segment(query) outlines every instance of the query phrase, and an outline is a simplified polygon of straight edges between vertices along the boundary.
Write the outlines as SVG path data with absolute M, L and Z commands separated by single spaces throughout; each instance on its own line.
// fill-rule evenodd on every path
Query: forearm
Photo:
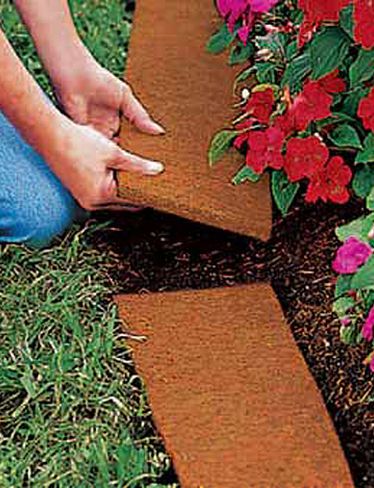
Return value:
M 2 31 L 0 29 L 0 109 L 13 124 L 21 133 L 26 140 L 42 155 L 46 156 L 48 149 L 56 135 L 55 130 L 57 123 L 63 116 L 54 106 L 47 101 L 38 85 L 24 67 L 10 45 Z
M 75 28 L 70 12 L 67 0 L 24 0 L 15 0 L 15 4 L 33 39 L 40 58 L 44 66 L 48 72 L 53 82 L 58 84 L 68 82 L 68 78 L 76 75 L 75 71 L 83 69 L 86 62 L 91 62 L 92 57 L 80 39 Z

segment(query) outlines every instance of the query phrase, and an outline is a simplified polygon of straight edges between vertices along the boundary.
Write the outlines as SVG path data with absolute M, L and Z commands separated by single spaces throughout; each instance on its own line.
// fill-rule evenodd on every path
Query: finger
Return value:
M 143 207 L 129 202 L 125 199 L 118 197 L 118 191 L 116 182 L 113 174 L 109 182 L 107 191 L 105 193 L 105 197 L 101 199 L 102 200 L 94 205 L 94 211 L 112 210 L 117 211 L 124 211 L 135 212 L 139 211 L 143 209 Z
M 153 135 L 160 135 L 165 133 L 165 129 L 151 118 L 147 111 L 133 93 L 131 88 L 126 84 L 124 84 L 123 97 L 121 107 L 122 112 L 128 119 L 132 123 L 140 130 L 146 133 Z
M 118 152 L 116 158 L 109 163 L 108 167 L 112 169 L 133 172 L 137 172 L 146 175 L 156 175 L 162 173 L 164 169 L 164 167 L 162 163 L 156 161 L 145 159 L 139 156 L 133 154 L 122 149 L 118 148 Z
M 134 204 L 130 202 L 125 199 L 118 197 L 117 192 L 117 186 L 115 182 L 111 185 L 106 199 L 95 205 L 95 210 L 109 210 L 122 211 L 137 212 L 144 209 L 144 207 L 139 205 Z
M 90 124 L 95 129 L 110 139 L 119 132 L 120 123 L 120 119 L 119 112 L 111 110 L 106 107 L 102 107 L 95 104 L 91 109 L 89 114 L 89 118 Z
M 113 138 L 114 130 L 109 127 L 103 125 L 91 123 L 92 124 L 88 124 L 88 128 L 89 127 L 95 130 L 103 135 L 107 138 L 111 140 L 113 140 Z
M 97 211 L 112 211 L 119 212 L 124 211 L 134 213 L 140 212 L 140 211 L 144 210 L 144 207 L 136 207 L 123 204 L 104 204 L 100 205 L 97 205 L 94 210 Z

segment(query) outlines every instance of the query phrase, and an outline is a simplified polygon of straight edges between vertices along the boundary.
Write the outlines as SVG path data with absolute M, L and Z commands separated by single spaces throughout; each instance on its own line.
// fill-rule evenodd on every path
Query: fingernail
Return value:
M 158 174 L 164 171 L 164 166 L 162 163 L 154 161 L 149 161 L 147 164 L 146 169 L 149 174 Z
M 153 121 L 152 120 L 152 125 L 156 132 L 161 135 L 161 134 L 165 134 L 166 131 L 165 130 L 161 125 Z

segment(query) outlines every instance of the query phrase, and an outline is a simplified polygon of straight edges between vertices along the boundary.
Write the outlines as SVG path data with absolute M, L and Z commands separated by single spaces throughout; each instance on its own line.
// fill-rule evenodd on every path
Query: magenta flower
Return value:
M 361 265 L 365 264 L 372 254 L 373 251 L 370 245 L 361 241 L 355 237 L 351 235 L 339 249 L 333 264 L 334 271 L 340 274 L 351 274 L 356 272 Z
M 271 8 L 277 4 L 278 0 L 249 0 L 249 3 L 253 12 L 258 13 L 265 13 L 271 10 Z
M 225 18 L 230 31 L 233 31 L 235 26 L 236 22 L 242 18 L 248 8 L 248 0 L 217 0 L 217 7 L 219 12 L 221 16 Z
M 217 0 L 217 7 L 220 14 L 226 20 L 229 30 L 233 32 L 238 21 L 240 21 L 241 25 L 237 32 L 239 39 L 245 44 L 247 40 L 254 23 L 256 15 L 268 12 L 279 0 Z
M 351 323 L 351 319 L 347 316 L 345 317 L 343 317 L 340 321 L 342 326 L 346 327 L 350 325 Z
M 372 341 L 374 337 L 374 306 L 373 306 L 370 311 L 368 316 L 363 327 L 361 331 L 361 333 L 365 340 L 370 341 Z

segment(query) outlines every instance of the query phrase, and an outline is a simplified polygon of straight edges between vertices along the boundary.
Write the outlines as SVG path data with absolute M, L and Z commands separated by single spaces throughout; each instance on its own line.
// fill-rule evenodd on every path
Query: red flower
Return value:
M 255 118 L 261 123 L 268 124 L 271 114 L 273 110 L 274 100 L 274 94 L 272 88 L 268 88 L 265 90 L 252 93 L 252 94 L 246 105 L 245 110 L 251 115 Z
M 339 20 L 340 11 L 345 7 L 351 3 L 351 0 L 299 0 L 298 3 L 299 7 L 304 13 L 304 19 L 299 31 L 298 41 L 299 47 L 303 47 L 303 45 L 311 39 L 313 33 L 319 26 L 319 25 L 325 21 L 330 22 L 338 22 Z
M 374 89 L 373 87 L 367 97 L 362 99 L 359 104 L 358 113 L 359 117 L 363 120 L 363 125 L 367 130 L 374 131 Z
M 346 90 L 346 85 L 345 81 L 341 78 L 339 78 L 339 70 L 337 69 L 317 81 L 319 85 L 327 94 L 333 94 L 343 92 Z
M 308 81 L 304 86 L 303 90 L 296 98 L 290 110 L 291 114 L 294 118 L 294 124 L 296 129 L 301 131 L 305 130 L 312 121 L 323 119 L 331 115 L 331 105 L 333 101 L 333 97 L 326 92 L 317 81 Z
M 312 39 L 313 34 L 317 28 L 318 26 L 315 24 L 306 19 L 305 18 L 299 29 L 298 38 L 298 46 L 300 49 L 307 43 Z
M 298 130 L 294 114 L 292 110 L 287 110 L 285 113 L 279 116 L 274 119 L 273 127 L 276 127 L 280 129 L 284 133 L 286 137 L 290 135 L 294 132 Z
M 298 2 L 300 10 L 303 10 L 305 19 L 311 23 L 315 24 L 319 24 L 324 21 L 333 22 L 339 22 L 339 17 L 340 11 L 345 7 L 351 3 L 351 0 L 299 0 Z
M 248 140 L 249 132 L 250 131 L 246 131 L 241 134 L 239 134 L 234 140 L 233 146 L 240 150 L 244 143 Z M 255 121 L 255 119 L 251 118 L 250 118 L 239 124 L 234 128 L 237 130 L 241 130 L 250 129 Z
M 297 131 L 304 131 L 312 121 L 325 118 L 331 115 L 331 106 L 333 99 L 331 94 L 340 92 L 346 90 L 345 81 L 338 77 L 338 72 L 337 70 L 316 81 L 309 81 L 305 83 L 303 90 L 295 99 L 288 111 L 276 118 L 274 122 L 273 126 L 280 128 L 284 133 L 287 136 Z
M 374 47 L 374 11 L 373 0 L 355 0 L 354 5 L 354 20 L 355 24 L 354 33 L 354 37 L 357 43 L 361 44 L 365 49 L 370 49 Z
M 348 165 L 345 164 L 343 159 L 339 156 L 332 157 L 325 167 L 311 177 L 306 196 L 306 201 L 309 202 L 314 203 L 319 199 L 325 202 L 329 200 L 335 203 L 345 204 L 349 200 L 350 196 L 348 189 L 346 187 L 350 182 L 352 178 L 352 172 Z
M 325 144 L 321 142 L 319 138 L 315 136 L 310 136 L 306 138 L 294 138 L 290 139 L 287 145 L 287 150 L 285 158 L 285 170 L 290 181 L 295 182 L 300 180 L 305 177 L 311 177 L 322 169 L 329 157 L 329 152 Z
M 284 159 L 282 153 L 281 153 L 284 141 L 284 135 L 282 131 L 277 128 L 271 127 L 263 131 L 253 131 L 249 133 L 248 138 L 249 148 L 246 159 L 246 164 L 256 172 L 259 174 L 263 173 L 267 166 L 275 169 L 281 169 L 284 164 Z

